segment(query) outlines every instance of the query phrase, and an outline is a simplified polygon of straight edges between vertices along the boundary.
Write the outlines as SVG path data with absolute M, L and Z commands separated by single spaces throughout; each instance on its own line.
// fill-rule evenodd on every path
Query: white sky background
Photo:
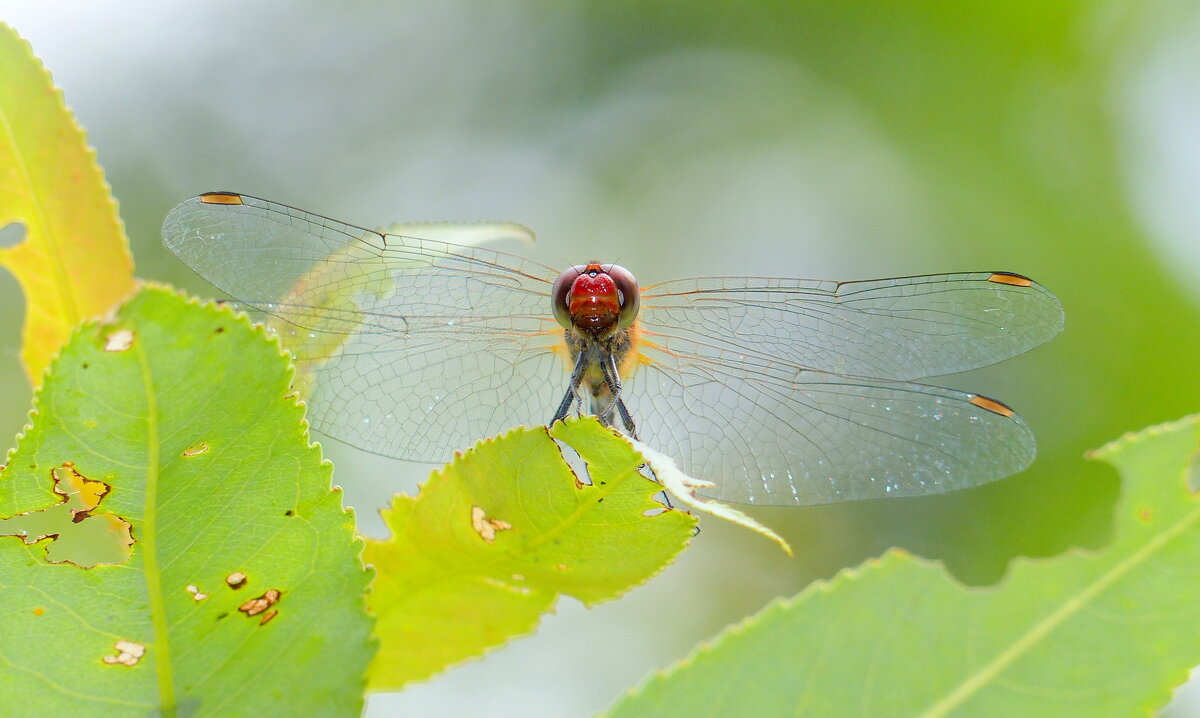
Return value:
M 88 131 L 128 221 L 140 275 L 179 282 L 201 294 L 209 290 L 172 261 L 158 243 L 157 223 L 174 202 L 206 190 L 227 189 L 259 195 L 359 224 L 448 219 L 519 220 L 539 233 L 532 257 L 557 267 L 597 259 L 622 262 L 645 283 L 703 274 L 787 274 L 841 279 L 920 273 L 935 265 L 918 242 L 925 214 L 905 189 L 904 169 L 881 134 L 856 108 L 796 68 L 768 56 L 716 54 L 703 48 L 661 56 L 584 93 L 578 86 L 583 69 L 570 50 L 586 30 L 572 12 L 513 2 L 481 4 L 457 0 L 358 4 L 336 11 L 318 2 L 252 7 L 237 2 L 2 2 L 0 16 L 31 41 Z M 755 536 L 706 521 L 701 540 L 663 575 L 619 601 L 587 611 L 567 598 L 536 636 L 400 694 L 373 697 L 368 715 L 574 716 L 595 713 L 653 669 L 674 661 L 715 630 L 802 586 L 800 568 Z M 1176 31 L 1115 93 L 1115 110 L 1128 127 L 1130 184 L 1149 231 L 1193 288 L 1200 258 L 1200 160 L 1199 25 Z M 410 490 L 428 468 L 366 456 L 334 442 L 324 442 L 366 533 L 382 531 L 374 512 L 396 490 Z M 14 413 L 2 407 L 0 434 L 12 436 L 25 418 L 23 401 Z M 14 282 L 0 280 L 0 305 L 20 301 Z M 9 343 L 0 372 L 19 372 Z M 370 485 L 362 477 L 381 477 L 388 483 Z M 874 202 L 860 203 L 865 184 Z

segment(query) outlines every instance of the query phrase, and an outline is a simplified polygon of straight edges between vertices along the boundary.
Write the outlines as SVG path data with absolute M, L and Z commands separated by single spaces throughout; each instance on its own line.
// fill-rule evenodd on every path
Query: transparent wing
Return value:
M 214 193 L 186 200 L 170 212 L 163 227 L 164 243 L 203 278 L 244 304 L 276 317 L 274 325 L 297 358 L 301 387 L 309 403 L 309 420 L 323 433 L 376 453 L 418 461 L 442 462 L 456 449 L 519 424 L 543 424 L 566 390 L 561 329 L 549 314 L 549 288 L 558 271 L 511 255 L 480 248 L 375 232 L 246 195 Z
M 904 380 L 954 373 L 992 364 L 1022 353 L 1054 337 L 1064 325 L 1060 302 L 1045 288 L 1022 276 L 997 271 L 919 276 L 850 282 L 750 277 L 708 278 L 670 281 L 642 289 L 642 323 L 647 341 L 663 349 L 744 355 L 764 361 L 781 361 L 809 369 L 847 375 Z
M 976 395 L 913 383 L 848 377 L 721 352 L 703 356 L 678 351 L 668 355 L 650 348 L 643 350 L 646 360 L 626 383 L 622 395 L 635 416 L 641 441 L 674 454 L 686 472 L 718 484 L 705 494 L 727 501 L 765 505 L 808 505 L 893 496 L 918 496 L 965 488 L 1008 476 L 1027 467 L 1035 455 L 1035 438 L 1021 419 L 1003 404 Z

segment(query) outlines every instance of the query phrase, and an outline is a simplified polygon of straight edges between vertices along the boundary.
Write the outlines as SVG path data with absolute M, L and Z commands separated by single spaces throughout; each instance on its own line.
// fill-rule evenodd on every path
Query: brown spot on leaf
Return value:
M 265 625 L 272 620 L 278 615 L 279 611 L 276 609 L 272 609 L 264 613 L 260 621 L 260 626 Z
M 484 510 L 478 506 L 473 506 L 471 514 L 472 528 L 482 537 L 485 542 L 490 544 L 494 542 L 497 532 L 511 529 L 512 525 L 507 522 L 500 520 L 488 518 Z
M 295 512 L 293 510 L 289 509 L 290 510 L 285 510 L 284 515 L 285 517 L 289 517 L 293 516 Z
M 0 536 L 20 537 L 27 546 L 48 538 L 52 539 L 45 547 L 46 561 L 53 563 L 71 563 L 82 568 L 90 568 L 100 564 L 121 564 L 129 558 L 133 541 L 130 524 L 119 516 L 106 513 L 92 514 L 112 488 L 107 483 L 86 477 L 76 469 L 73 462 L 68 461 L 50 471 L 55 491 L 62 499 L 54 505 L 0 519 Z
M 209 449 L 209 445 L 203 441 L 184 449 L 181 456 L 188 457 L 192 457 L 207 452 Z
M 209 597 L 208 594 L 200 592 L 196 585 L 187 585 L 186 590 L 193 595 L 193 600 L 197 602 L 205 600 Z
M 106 664 L 113 665 L 120 665 L 130 667 L 134 666 L 139 662 L 141 657 L 145 654 L 146 649 L 145 645 L 125 640 L 119 640 L 113 645 L 117 655 L 106 655 L 102 657 L 102 661 Z
M 113 332 L 105 337 L 104 351 L 109 352 L 123 352 L 132 347 L 134 340 L 134 333 L 130 330 L 126 329 L 122 329 Z
M 1144 507 L 1137 509 L 1136 515 L 1138 519 L 1144 523 L 1149 523 L 1153 518 L 1153 512 L 1149 508 Z
M 275 589 L 269 589 L 260 596 L 246 601 L 237 609 L 249 616 L 254 616 L 259 614 L 275 605 L 281 599 L 281 592 Z
M 225 580 L 228 586 L 236 590 L 242 588 L 247 582 L 247 576 L 244 572 L 236 571 L 227 576 Z
M 557 564 L 555 568 L 560 571 L 564 571 L 568 570 L 568 566 L 565 564 L 560 564 L 562 563 L 558 564 Z
M 44 608 L 39 606 L 33 609 L 33 613 L 38 616 L 44 615 L 45 611 L 45 609 Z

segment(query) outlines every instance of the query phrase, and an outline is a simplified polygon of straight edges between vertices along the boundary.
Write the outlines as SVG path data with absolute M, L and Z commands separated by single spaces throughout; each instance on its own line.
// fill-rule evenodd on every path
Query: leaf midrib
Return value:
M 145 506 L 141 539 L 146 586 L 153 633 L 154 663 L 159 691 L 160 710 L 165 718 L 174 718 L 176 714 L 172 667 L 170 659 L 168 627 L 157 552 L 158 504 L 157 492 L 160 475 L 158 414 L 153 373 L 140 342 L 135 339 L 133 349 L 138 359 L 146 397 L 146 444 L 147 448 Z
M 1051 632 L 1083 609 L 1097 596 L 1142 563 L 1150 556 L 1182 534 L 1200 519 L 1200 505 L 1183 515 L 1175 524 L 1155 537 L 1104 573 L 1096 580 L 1067 600 L 1056 610 L 1044 618 L 984 666 L 967 677 L 951 692 L 920 715 L 924 718 L 939 718 L 962 705 L 1036 645 Z

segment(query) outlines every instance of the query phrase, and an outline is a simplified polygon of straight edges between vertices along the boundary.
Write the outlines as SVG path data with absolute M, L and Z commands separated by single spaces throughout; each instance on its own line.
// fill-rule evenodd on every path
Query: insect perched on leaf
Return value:
M 304 341 L 290 345 L 305 376 L 310 419 L 321 432 L 368 451 L 415 461 L 442 462 L 454 451 L 517 424 L 535 424 L 587 412 L 679 460 L 683 468 L 718 482 L 707 494 L 728 501 L 775 505 L 805 505 L 880 497 L 932 494 L 976 485 L 1019 472 L 1035 457 L 1035 440 L 1025 423 L 1006 405 L 983 396 L 913 382 L 917 379 L 979 368 L 1020 354 L 1052 338 L 1063 326 L 1062 308 L 1051 292 L 1024 276 L 1003 272 L 956 273 L 849 282 L 759 277 L 719 277 L 676 280 L 640 287 L 628 269 L 594 262 L 560 271 L 511 254 L 417 237 L 376 232 L 247 195 L 223 192 L 200 195 L 174 207 L 163 226 L 165 244 L 199 275 L 249 307 L 265 312 Z

